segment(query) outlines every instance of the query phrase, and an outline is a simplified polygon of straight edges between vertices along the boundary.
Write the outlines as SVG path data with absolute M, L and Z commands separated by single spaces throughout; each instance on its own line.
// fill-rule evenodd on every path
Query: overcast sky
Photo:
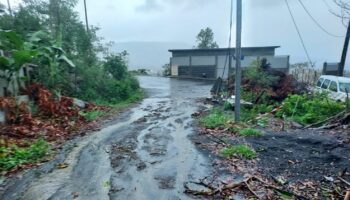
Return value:
M 87 0 L 91 24 L 98 25 L 102 28 L 101 33 L 106 39 L 118 42 L 139 41 L 159 41 L 187 43 L 193 45 L 195 41 L 195 37 L 201 28 L 211 27 L 215 34 L 215 39 L 222 48 L 228 45 L 229 15 L 230 0 L 134 0 L 130 1 L 120 0 L 101 0 L 97 1 Z M 243 23 L 243 46 L 281 45 L 278 54 L 290 54 L 293 62 L 307 60 L 289 14 L 284 0 L 244 0 Z M 326 61 L 339 61 L 344 39 L 331 37 L 320 30 L 308 16 L 297 0 L 289 0 L 312 60 L 320 64 Z M 345 35 L 346 30 L 341 21 L 330 13 L 329 8 L 337 12 L 338 9 L 331 0 L 302 0 L 316 20 L 330 32 L 337 35 Z M 83 14 L 83 5 L 81 1 L 77 10 Z
M 227 47 L 228 43 L 230 0 L 112 0 L 87 0 L 90 24 L 101 27 L 100 35 L 109 41 L 122 42 L 175 42 L 184 43 L 192 46 L 195 42 L 195 37 L 201 28 L 211 27 L 215 34 L 215 39 L 220 47 Z M 306 61 L 306 57 L 288 11 L 284 0 L 243 0 L 243 46 L 255 46 L 278 45 L 282 47 L 276 52 L 281 55 L 291 55 L 291 62 Z M 297 0 L 289 0 L 291 6 L 312 60 L 320 65 L 325 61 L 333 62 L 339 61 L 344 41 L 344 38 L 334 38 L 321 31 L 305 12 Z M 335 11 L 339 10 L 331 0 L 302 0 L 310 12 L 319 23 L 330 32 L 337 35 L 345 35 L 346 29 L 338 18 L 329 13 L 330 8 Z M 80 0 L 76 10 L 80 12 L 83 21 L 83 1 Z

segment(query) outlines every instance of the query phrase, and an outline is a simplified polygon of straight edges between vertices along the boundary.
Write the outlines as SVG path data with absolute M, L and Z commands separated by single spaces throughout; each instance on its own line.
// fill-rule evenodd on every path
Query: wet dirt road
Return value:
M 140 82 L 148 96 L 137 106 L 131 110 L 121 114 L 118 119 L 99 131 L 83 138 L 78 138 L 63 148 L 63 152 L 53 161 L 13 181 L 7 189 L 0 194 L 1 199 L 45 200 L 50 199 L 102 199 L 167 199 L 172 200 L 190 198 L 183 193 L 183 183 L 189 180 L 201 178 L 210 173 L 209 163 L 195 148 L 187 136 L 193 132 L 191 114 L 198 109 L 197 97 L 205 97 L 209 95 L 210 83 L 197 82 L 153 77 L 140 77 Z M 65 168 L 61 169 L 56 168 L 57 163 L 65 163 Z

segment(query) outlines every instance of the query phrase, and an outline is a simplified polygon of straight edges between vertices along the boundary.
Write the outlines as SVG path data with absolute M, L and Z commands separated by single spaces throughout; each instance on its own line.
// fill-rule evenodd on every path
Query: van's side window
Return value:
M 329 90 L 334 92 L 338 92 L 337 83 L 333 81 L 332 81 L 329 87 Z
M 320 87 L 321 87 L 322 84 L 324 80 L 323 78 L 320 78 L 317 83 L 317 86 Z
M 326 78 L 321 87 L 324 89 L 328 89 L 328 87 L 331 81 L 327 79 Z

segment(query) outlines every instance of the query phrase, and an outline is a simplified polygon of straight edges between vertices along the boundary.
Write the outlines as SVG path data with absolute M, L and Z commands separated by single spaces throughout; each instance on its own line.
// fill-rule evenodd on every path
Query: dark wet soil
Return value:
M 258 153 L 258 161 L 259 169 L 265 173 L 274 177 L 281 176 L 290 181 L 295 181 L 300 180 L 311 179 L 319 181 L 324 180 L 325 176 L 329 177 L 334 176 L 350 167 L 350 145 L 344 144 L 333 136 L 327 136 L 307 131 L 296 131 L 298 132 L 286 133 L 267 133 L 260 137 L 250 138 L 245 139 Z
M 297 199 L 342 199 L 348 187 L 339 177 L 340 176 L 346 181 L 350 182 L 350 144 L 347 142 L 350 135 L 345 133 L 337 134 L 332 130 L 323 130 L 319 131 L 309 130 L 297 130 L 286 132 L 275 132 L 264 130 L 264 135 L 257 137 L 239 137 L 227 132 L 223 130 L 210 130 L 202 128 L 198 125 L 197 131 L 190 138 L 200 151 L 208 157 L 215 170 L 213 174 L 208 175 L 210 179 L 219 180 L 232 180 L 237 183 L 244 177 L 250 176 L 262 178 L 269 183 L 274 185 L 292 194 L 299 195 Z M 252 147 L 257 153 L 257 158 L 253 160 L 246 160 L 238 157 L 234 157 L 229 159 L 222 157 L 218 152 L 228 144 L 245 144 Z M 273 190 L 266 189 L 266 183 L 258 185 L 253 180 L 251 187 L 264 199 L 281 199 L 281 196 Z M 231 191 L 227 194 L 220 193 L 215 196 L 204 196 L 204 198 L 225 198 L 239 195 L 239 197 L 244 199 L 252 197 L 252 192 L 245 187 Z M 224 183 L 213 184 L 218 187 Z

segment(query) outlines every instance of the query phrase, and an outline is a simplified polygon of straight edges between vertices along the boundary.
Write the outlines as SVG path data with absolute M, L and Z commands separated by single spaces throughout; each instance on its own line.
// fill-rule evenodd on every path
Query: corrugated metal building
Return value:
M 227 78 L 229 71 L 229 64 L 228 55 L 231 50 L 232 68 L 229 72 L 233 72 L 235 67 L 235 48 L 227 49 L 229 48 L 216 48 L 214 49 L 173 49 L 168 51 L 172 53 L 170 61 L 171 70 L 171 74 L 173 77 L 198 78 L 215 79 L 219 77 Z M 270 63 L 272 68 L 288 73 L 289 67 L 289 56 L 275 56 L 275 50 L 280 46 L 267 46 L 265 47 L 246 47 L 242 48 L 242 67 L 245 68 L 251 66 L 252 62 L 256 61 L 259 57 L 261 59 L 265 58 Z

